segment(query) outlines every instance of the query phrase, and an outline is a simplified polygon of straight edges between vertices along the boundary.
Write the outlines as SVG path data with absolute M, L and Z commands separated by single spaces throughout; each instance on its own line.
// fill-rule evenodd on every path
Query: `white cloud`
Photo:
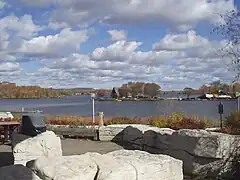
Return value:
M 0 80 L 9 80 L 27 84 L 37 84 L 43 86 L 54 86 L 61 87 L 72 86 L 110 87 L 114 85 L 119 85 L 128 81 L 147 81 L 159 83 L 165 89 L 170 87 L 180 89 L 190 85 L 197 88 L 203 83 L 219 79 L 226 81 L 232 79 L 232 73 L 227 71 L 229 59 L 222 59 L 215 51 L 224 45 L 224 41 L 213 41 L 206 37 L 199 35 L 197 30 L 191 30 L 200 22 L 213 24 L 219 21 L 217 14 L 225 12 L 234 8 L 233 1 L 217 0 L 210 1 L 202 0 L 186 0 L 182 1 L 172 0 L 124 0 L 120 1 L 116 0 L 70 0 L 66 1 L 54 0 L 33 1 L 27 0 L 11 0 L 6 2 L 17 9 L 20 2 L 37 11 L 33 15 L 24 15 L 20 17 L 10 14 L 0 19 Z M 152 23 L 156 25 L 165 25 L 186 31 L 182 32 L 168 33 L 164 37 L 153 37 L 146 28 L 146 34 L 140 39 L 135 39 L 139 34 L 135 37 L 131 36 L 136 28 L 123 27 L 122 25 L 137 25 L 142 24 L 147 25 Z M 107 28 L 106 33 L 110 36 L 111 44 L 106 44 L 101 34 L 94 34 L 90 32 L 89 25 L 101 32 Z M 35 68 L 28 67 L 21 69 L 23 61 L 27 62 L 29 60 L 34 60 Z M 157 38 L 152 47 L 143 43 L 150 41 L 154 38 Z M 108 23 L 97 26 L 93 22 Z M 90 44 L 82 47 L 87 40 Z M 116 23 L 119 26 L 111 26 Z M 127 29 L 126 31 L 120 29 Z
M 28 6 L 33 7 L 39 7 L 41 8 L 46 7 L 53 4 L 56 4 L 58 0 L 45 0 L 37 1 L 33 0 L 35 1 L 29 0 L 18 0 Z
M 126 40 L 127 39 L 127 35 L 126 31 L 122 30 L 108 30 L 110 31 L 106 31 L 111 35 L 111 39 L 110 40 L 114 42 L 115 41 Z
M 3 9 L 7 4 L 4 0 L 0 0 L 0 9 Z
M 213 58 L 220 57 L 218 51 L 218 50 L 226 45 L 226 42 L 222 40 L 220 41 L 210 41 L 205 37 L 203 37 L 199 35 L 197 35 L 196 31 L 191 30 L 185 33 L 173 34 L 168 34 L 164 36 L 161 40 L 153 44 L 153 50 L 156 51 L 180 51 L 184 52 L 188 57 L 196 58 L 195 57 L 209 58 Z
M 45 56 L 52 55 L 56 56 L 61 55 L 65 55 L 79 50 L 80 46 L 80 44 L 86 42 L 88 38 L 87 31 L 88 30 L 84 30 L 74 31 L 69 28 L 67 28 L 62 30 L 59 34 L 44 36 L 39 36 L 29 40 L 25 40 L 22 44 L 22 45 L 18 50 L 18 52 L 34 56 L 34 55 L 41 56 Z
M 14 63 L 6 62 L 2 62 L 4 63 L 0 63 L 0 72 L 8 72 L 19 71 L 20 69 L 19 63 Z
M 102 47 L 100 48 L 96 48 L 92 53 L 92 58 L 95 60 L 103 60 L 120 61 L 124 61 L 125 58 L 129 56 L 129 54 L 133 53 L 138 47 L 142 45 L 142 43 L 133 41 L 134 42 L 129 42 L 122 40 L 120 41 L 118 41 L 110 45 L 106 48 Z
M 219 22 L 219 18 L 218 14 L 234 9 L 234 0 L 216 0 L 212 1 L 202 0 L 186 0 L 182 1 L 170 0 L 163 0 L 159 1 L 153 0 L 124 0 L 120 1 L 112 0 L 101 1 L 97 0 L 78 0 L 58 1 L 48 0 L 35 2 L 28 0 L 22 0 L 25 4 L 38 7 L 53 4 L 57 7 L 52 14 L 52 19 L 53 23 L 57 22 L 60 23 L 64 22 L 70 25 L 68 26 L 87 24 L 92 21 L 99 20 L 109 24 L 139 24 L 149 22 L 168 23 L 169 25 L 177 27 L 182 30 L 186 30 L 191 28 L 201 21 L 207 21 L 211 23 Z
M 39 34 L 37 33 L 43 29 L 44 28 L 38 25 L 37 25 L 33 22 L 32 17 L 31 15 L 24 15 L 20 17 L 15 16 L 13 15 L 9 15 L 11 16 L 6 16 L 1 19 L 0 20 L 0 41 L 1 39 L 0 46 L 0 53 L 3 54 L 7 54 L 13 52 L 15 52 L 17 48 L 19 48 L 23 41 L 23 40 L 27 40 L 32 38 L 37 35 Z
M 30 38 L 35 35 L 37 35 L 37 32 L 41 30 L 43 28 L 35 24 L 34 23 L 31 15 L 24 15 L 20 17 L 14 16 L 15 15 L 11 15 L 5 17 L 0 20 L 1 29 L 6 29 L 12 31 L 16 31 L 14 32 L 14 36 L 15 36 L 23 38 Z
M 56 80 L 64 77 L 70 79 L 70 83 L 85 82 L 90 82 L 93 84 L 98 84 L 99 87 L 104 87 L 110 84 L 114 85 L 121 84 L 128 81 L 152 81 L 163 85 L 163 88 L 175 88 L 180 89 L 190 85 L 196 88 L 206 82 L 210 82 L 217 79 L 221 79 L 224 81 L 230 80 L 233 74 L 227 71 L 228 61 L 218 57 L 204 56 L 195 53 L 193 57 L 189 57 L 187 50 L 192 49 L 193 50 L 203 46 L 208 47 L 212 42 L 192 32 L 189 32 L 184 35 L 183 33 L 171 35 L 175 37 L 188 37 L 189 34 L 195 34 L 194 37 L 197 37 L 197 42 L 204 42 L 197 45 L 189 43 L 189 38 L 183 38 L 180 42 L 187 45 L 176 45 L 172 50 L 172 43 L 166 43 L 164 47 L 165 50 L 153 51 L 142 51 L 138 49 L 141 44 L 140 42 L 136 42 L 118 41 L 106 47 L 96 48 L 90 56 L 81 54 L 75 54 L 62 58 L 55 58 L 50 61 L 46 60 L 44 64 L 47 68 L 44 73 Z M 174 39 L 169 33 L 169 39 Z M 159 42 L 164 42 L 164 38 Z M 59 71 L 62 74 L 55 73 Z M 212 55 L 209 51 L 207 54 Z M 218 43 L 214 40 L 214 44 Z M 98 82 L 105 82 L 102 84 Z M 220 47 L 221 42 L 219 42 Z
M 37 25 L 34 23 L 31 15 L 25 15 L 18 17 L 14 15 L 10 15 L 4 17 L 0 19 L 0 41 L 1 39 L 0 46 L 0 79 L 8 78 L 9 79 L 14 79 L 14 76 L 19 74 L 20 73 L 22 69 L 20 67 L 19 60 L 17 56 L 15 54 L 17 47 L 18 49 L 23 41 L 23 40 L 27 40 L 32 38 L 38 34 L 38 32 L 42 30 L 42 27 Z
M 186 49 L 195 48 L 204 47 L 209 44 L 209 42 L 207 38 L 202 37 L 198 35 L 196 35 L 196 32 L 192 30 L 186 33 L 176 34 L 168 34 L 162 39 L 158 42 L 153 45 L 153 49 L 156 50 L 182 50 Z

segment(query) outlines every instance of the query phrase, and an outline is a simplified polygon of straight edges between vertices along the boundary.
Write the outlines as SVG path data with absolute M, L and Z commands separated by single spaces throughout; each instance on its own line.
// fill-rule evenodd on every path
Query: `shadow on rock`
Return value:
M 14 163 L 14 160 L 12 152 L 0 152 L 0 167 L 11 165 Z
M 37 176 L 28 168 L 22 165 L 11 165 L 9 166 L 1 167 L 0 170 L 0 179 L 3 180 L 42 180 Z
M 143 135 L 142 131 L 141 131 L 137 128 L 130 126 L 129 126 L 115 136 L 111 141 L 121 146 L 125 149 L 130 150 L 143 150 Z

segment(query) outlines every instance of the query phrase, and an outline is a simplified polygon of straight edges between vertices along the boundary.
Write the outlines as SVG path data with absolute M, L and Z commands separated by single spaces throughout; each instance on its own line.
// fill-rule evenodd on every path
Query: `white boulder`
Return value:
M 41 179 L 46 180 L 77 180 L 81 179 L 88 180 L 131 180 L 135 179 L 142 180 L 155 180 L 160 178 L 166 180 L 183 180 L 182 161 L 173 158 L 165 155 L 154 155 L 146 152 L 140 151 L 121 150 L 102 155 L 97 153 L 90 152 L 82 155 L 67 156 L 46 158 L 47 157 L 42 157 L 38 159 L 31 162 L 27 163 L 27 167 L 31 168 Z
M 24 135 L 20 134 L 13 134 L 12 139 L 12 150 L 14 158 L 14 164 L 19 164 L 26 165 L 26 162 L 36 159 L 43 156 L 49 157 L 56 156 L 62 156 L 62 153 L 61 142 L 60 138 L 55 135 L 53 131 L 47 131 L 34 137 L 28 137 Z
M 166 155 L 155 154 L 151 154 L 146 152 L 137 150 L 133 151 L 125 150 L 118 150 L 120 151 L 116 151 L 108 153 L 107 155 L 113 156 L 116 160 L 122 160 L 127 163 L 134 167 L 136 176 L 135 179 L 142 180 L 154 180 L 158 179 L 171 180 L 181 180 L 183 179 L 183 175 L 182 166 L 183 165 L 182 161 L 171 157 Z
M 94 180 L 94 178 L 98 170 L 97 164 L 93 161 L 87 156 L 78 155 L 74 155 L 72 156 L 68 156 L 48 157 L 44 157 L 44 156 L 36 160 L 31 161 L 27 163 L 27 167 L 31 168 L 42 180 L 77 180 L 81 179 L 88 180 Z
M 32 170 L 22 165 L 11 165 L 9 166 L 1 167 L 0 170 L 0 180 L 41 180 L 38 176 L 31 171 Z

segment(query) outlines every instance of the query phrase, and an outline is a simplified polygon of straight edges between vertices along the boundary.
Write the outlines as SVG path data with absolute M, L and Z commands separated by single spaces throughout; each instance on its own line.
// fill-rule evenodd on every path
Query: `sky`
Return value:
M 217 51 L 227 42 L 210 32 L 215 26 L 223 21 L 219 15 L 237 8 L 240 3 L 236 0 L 94 0 L 0 0 L 0 81 L 10 81 L 22 85 L 38 85 L 44 87 L 65 88 L 80 87 L 103 88 L 111 88 L 132 81 L 150 82 L 159 84 L 163 90 L 179 90 L 185 87 L 199 88 L 203 84 L 219 80 L 226 83 L 234 81 L 234 73 L 230 67 L 230 59 L 222 58 Z

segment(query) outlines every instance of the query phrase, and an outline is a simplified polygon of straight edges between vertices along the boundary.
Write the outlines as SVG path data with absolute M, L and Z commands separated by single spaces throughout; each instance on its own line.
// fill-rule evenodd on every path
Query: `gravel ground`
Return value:
M 102 154 L 116 150 L 123 149 L 122 147 L 114 143 L 110 142 L 103 142 L 87 140 L 69 139 L 64 139 L 60 142 L 62 142 L 63 155 L 73 155 L 82 154 L 88 152 L 97 152 Z M 0 167 L 8 165 L 13 164 L 13 157 L 11 151 L 11 147 L 8 145 L 0 145 Z

